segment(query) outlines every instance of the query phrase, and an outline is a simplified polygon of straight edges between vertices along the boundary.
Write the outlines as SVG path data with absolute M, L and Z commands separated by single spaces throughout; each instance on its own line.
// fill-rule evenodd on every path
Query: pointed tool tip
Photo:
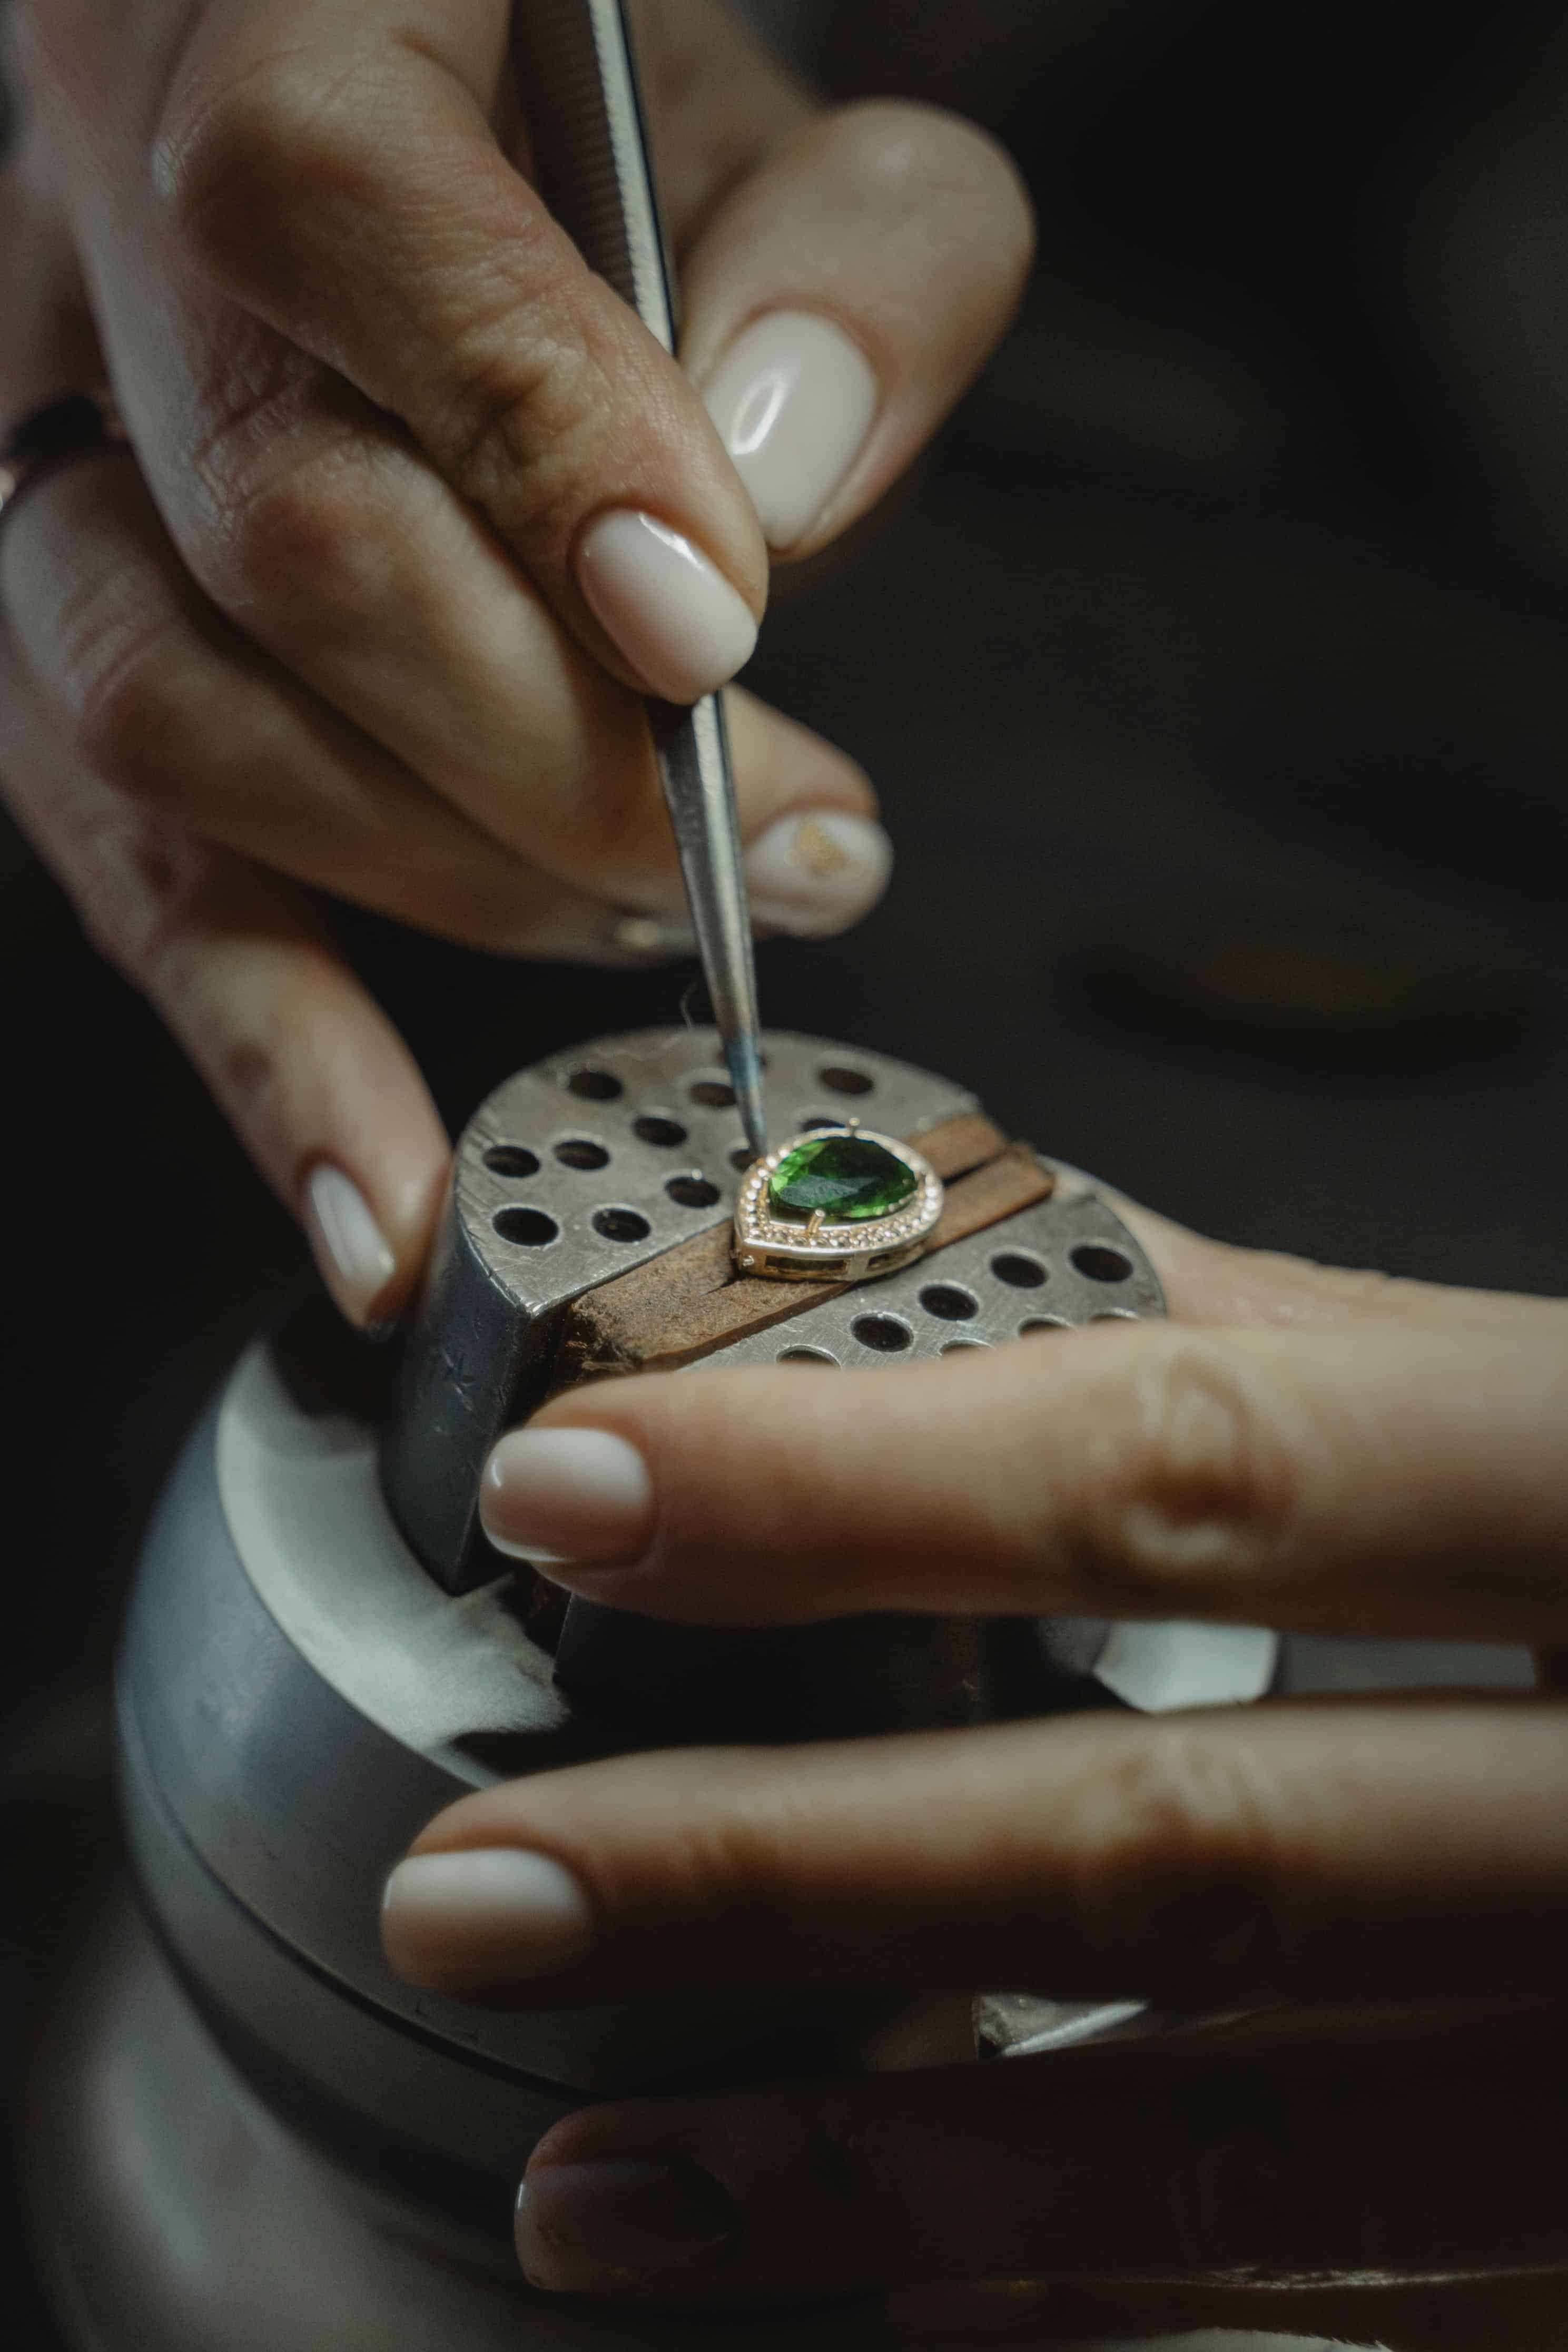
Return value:
M 756 1157 L 762 1157 L 767 1150 L 766 1117 L 763 1101 L 760 1057 L 755 1037 L 749 1034 L 725 1043 L 725 1058 L 748 1143 Z

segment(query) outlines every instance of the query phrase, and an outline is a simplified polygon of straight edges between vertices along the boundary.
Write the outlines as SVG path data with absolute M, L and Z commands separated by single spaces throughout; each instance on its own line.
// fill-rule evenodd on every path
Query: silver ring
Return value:
M 17 424 L 0 446 L 0 522 L 30 484 L 42 476 L 77 460 L 126 446 L 130 437 L 107 383 L 68 393 L 33 410 Z

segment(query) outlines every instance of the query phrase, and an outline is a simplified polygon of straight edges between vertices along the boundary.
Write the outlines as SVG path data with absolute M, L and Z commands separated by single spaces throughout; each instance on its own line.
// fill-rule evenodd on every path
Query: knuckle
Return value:
M 1162 1332 L 1118 1353 L 1096 1420 L 1106 1434 L 1091 1471 L 1082 1529 L 1097 1588 L 1137 1609 L 1166 1614 L 1176 1600 L 1204 1610 L 1225 1605 L 1221 1588 L 1252 1579 L 1287 1535 L 1301 1489 L 1298 1456 L 1278 1393 L 1260 1366 L 1197 1335 Z
M 370 478 L 369 453 L 355 438 L 347 437 L 313 449 L 258 479 L 226 478 L 218 526 L 200 559 L 204 584 L 224 608 L 266 635 L 319 645 L 361 635 L 366 622 L 396 595 L 400 542 L 385 526 L 383 500 Z M 227 469 L 212 451 L 206 467 L 214 482 Z
M 149 812 L 176 814 L 183 810 L 197 729 L 188 680 L 173 642 L 174 625 L 164 616 L 79 660 L 76 666 L 73 724 L 74 743 L 88 766 L 110 785 Z
M 109 813 L 87 843 L 78 909 L 89 942 L 165 1013 L 176 1007 L 186 982 L 194 904 L 199 903 L 207 853 L 177 830 L 122 806 Z
M 250 278 L 308 194 L 328 188 L 352 170 L 356 150 L 351 114 L 341 102 L 342 93 L 313 71 L 306 57 L 288 66 L 272 60 L 204 95 L 188 116 L 176 100 L 160 129 L 152 152 L 152 185 L 178 238 L 207 269 L 221 278 Z
M 1076 1868 L 1069 1873 L 1069 1930 L 1082 1948 L 1087 1982 L 1099 1969 L 1105 1982 L 1125 1972 L 1130 1955 L 1158 1952 L 1167 1979 L 1211 1987 L 1218 1980 L 1272 1981 L 1279 1974 L 1287 1927 L 1279 1895 L 1281 1831 L 1278 1804 L 1244 1743 L 1168 1725 L 1096 1769 L 1080 1795 Z
M 449 384 L 429 434 L 455 486 L 484 511 L 527 518 L 542 538 L 565 540 L 579 519 L 584 481 L 594 473 L 594 448 L 604 415 L 626 412 L 630 394 L 632 413 L 658 414 L 656 393 L 639 402 L 636 383 L 612 382 L 587 341 L 570 331 L 562 310 L 550 316 L 548 298 L 535 298 L 520 325 L 515 306 L 495 322 L 476 321 L 451 348 Z

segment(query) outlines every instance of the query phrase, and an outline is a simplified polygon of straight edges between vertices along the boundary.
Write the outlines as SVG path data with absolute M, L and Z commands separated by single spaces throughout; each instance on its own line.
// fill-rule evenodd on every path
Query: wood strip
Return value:
M 932 1128 L 904 1139 L 926 1159 L 945 1183 L 959 1177 L 996 1158 L 1008 1148 L 1008 1138 L 982 1113 L 958 1115 Z
M 601 1286 L 576 1301 L 566 1320 L 556 1360 L 552 1393 L 585 1380 L 681 1368 L 742 1337 L 768 1328 L 841 1291 L 837 1283 L 788 1283 L 735 1276 L 728 1221 Z M 943 1214 L 927 1250 L 939 1249 L 1049 1196 L 1055 1181 L 1027 1145 L 1009 1145 L 990 1121 L 971 1113 L 910 1138 L 949 1183 Z

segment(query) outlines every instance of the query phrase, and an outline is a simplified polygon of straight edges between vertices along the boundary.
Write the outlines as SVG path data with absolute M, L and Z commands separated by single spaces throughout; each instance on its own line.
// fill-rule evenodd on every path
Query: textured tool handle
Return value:
M 591 268 L 606 280 L 668 350 L 674 351 L 678 326 L 674 279 L 656 194 L 631 38 L 622 0 L 518 0 L 513 13 L 512 48 L 522 105 L 528 121 L 538 183 L 554 216 L 572 238 Z

